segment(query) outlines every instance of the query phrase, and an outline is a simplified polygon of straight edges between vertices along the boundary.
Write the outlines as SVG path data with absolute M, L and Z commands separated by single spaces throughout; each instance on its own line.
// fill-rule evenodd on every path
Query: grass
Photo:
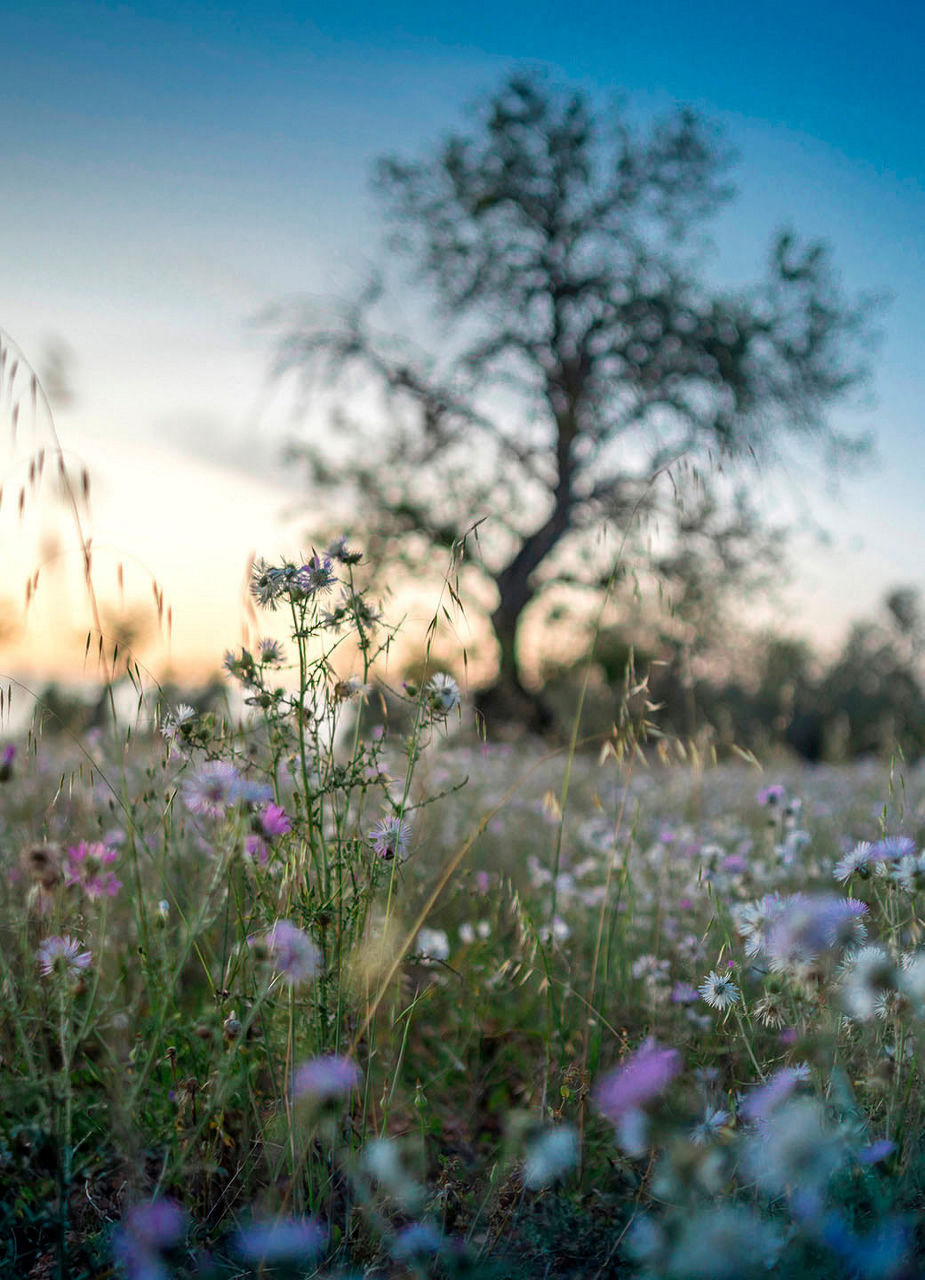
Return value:
M 925 773 L 900 762 L 805 770 L 787 763 L 704 760 L 693 744 L 658 739 L 643 681 L 628 679 L 620 721 L 603 741 L 562 747 L 498 744 L 478 733 L 453 681 L 434 672 L 382 700 L 373 682 L 394 636 L 363 586 L 360 556 L 343 543 L 288 564 L 253 566 L 255 602 L 289 618 L 291 641 L 226 654 L 229 707 L 206 713 L 167 703 L 137 664 L 96 639 L 107 685 L 135 686 L 138 712 L 80 738 L 52 734 L 39 705 L 31 731 L 7 740 L 0 767 L 0 1261 L 7 1273 L 35 1277 L 429 1276 L 522 1277 L 914 1276 L 921 1264 L 923 928 Z M 456 604 L 453 563 L 433 624 Z

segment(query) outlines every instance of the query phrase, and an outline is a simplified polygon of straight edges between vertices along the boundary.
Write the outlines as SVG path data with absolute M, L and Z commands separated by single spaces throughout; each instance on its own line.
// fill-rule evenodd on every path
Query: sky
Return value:
M 600 101 L 621 90 L 640 120 L 682 101 L 707 113 L 738 152 L 737 200 L 715 225 L 716 253 L 709 269 L 719 284 L 756 278 L 772 233 L 784 224 L 829 242 L 846 291 L 886 294 L 872 380 L 862 403 L 832 420 L 877 437 L 876 457 L 833 493 L 819 465 L 766 480 L 772 508 L 806 510 L 828 534 L 827 546 L 801 535 L 779 624 L 831 646 L 852 617 L 873 612 L 886 588 L 903 582 L 925 589 L 923 308 L 925 293 L 925 159 L 920 132 L 925 113 L 925 9 L 913 3 L 620 3 L 392 4 L 194 3 L 0 2 L 0 110 L 4 124 L 0 146 L 0 324 L 41 372 L 51 343 L 67 343 L 74 400 L 55 412 L 61 445 L 91 473 L 94 562 L 103 593 L 114 591 L 120 563 L 129 600 L 148 601 L 155 581 L 173 607 L 170 657 L 177 668 L 204 673 L 242 635 L 241 585 L 249 554 L 295 554 L 299 544 L 299 477 L 281 458 L 292 424 L 269 386 L 270 337 L 258 318 L 277 302 L 303 293 L 319 301 L 352 297 L 384 256 L 381 219 L 367 179 L 381 154 L 422 155 L 516 64 L 545 68 L 555 82 L 579 85 Z M 61 504 L 48 485 L 20 522 L 8 497 L 0 511 L 0 601 L 13 611 L 32 567 L 54 552 L 29 619 L 0 654 L 0 670 L 71 670 L 84 645 L 79 584 L 61 565 L 79 559 Z M 18 491 L 29 450 L 48 434 L 38 421 L 0 463 L 6 494 Z M 0 431 L 5 432 L 9 406 L 0 398 Z

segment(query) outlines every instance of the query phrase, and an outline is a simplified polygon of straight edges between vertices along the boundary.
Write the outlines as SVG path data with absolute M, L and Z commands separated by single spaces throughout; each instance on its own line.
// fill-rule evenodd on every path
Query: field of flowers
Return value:
M 643 683 L 627 688 L 623 716 L 606 739 L 557 747 L 499 742 L 475 720 L 452 677 L 436 670 L 382 699 L 372 674 L 391 633 L 354 577 L 359 556 L 342 541 L 300 563 L 253 566 L 255 602 L 291 619 L 291 640 L 227 653 L 224 668 L 243 715 L 152 702 L 137 671 L 139 714 L 76 740 L 41 729 L 3 740 L 0 770 L 0 1262 L 3 1274 L 33 1277 L 456 1276 L 529 1277 L 917 1276 L 923 1254 L 920 1055 L 925 986 L 923 936 L 925 773 L 899 761 L 807 770 L 783 762 L 713 761 L 690 744 L 659 739 Z M 336 660 L 349 638 L 358 668 L 346 678 Z

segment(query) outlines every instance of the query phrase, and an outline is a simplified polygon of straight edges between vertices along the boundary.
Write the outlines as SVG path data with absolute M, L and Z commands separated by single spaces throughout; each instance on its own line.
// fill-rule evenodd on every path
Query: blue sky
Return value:
M 909 3 L 660 3 L 354 4 L 4 4 L 0 1 L 3 48 L 0 80 L 3 274 L 0 322 L 37 359 L 48 334 L 62 335 L 74 350 L 78 401 L 58 422 L 63 435 L 94 460 L 125 445 L 281 481 L 275 464 L 283 425 L 260 412 L 267 343 L 250 322 L 263 307 L 292 292 L 348 296 L 380 258 L 379 223 L 367 181 L 372 161 L 384 152 L 418 153 L 462 119 L 464 105 L 491 89 L 513 63 L 532 63 L 601 97 L 623 88 L 641 118 L 681 100 L 714 117 L 741 156 L 734 175 L 740 197 L 717 225 L 716 279 L 742 282 L 757 274 L 771 233 L 785 222 L 830 242 L 847 290 L 890 293 L 870 403 L 843 420 L 878 435 L 879 463 L 843 486 L 840 499 L 826 498 L 818 469 L 776 482 L 783 506 L 796 489 L 835 538 L 829 552 L 804 543 L 794 610 L 821 634 L 874 602 L 892 582 L 925 584 L 923 298 L 925 294 L 925 153 L 920 140 L 925 111 L 925 7 Z

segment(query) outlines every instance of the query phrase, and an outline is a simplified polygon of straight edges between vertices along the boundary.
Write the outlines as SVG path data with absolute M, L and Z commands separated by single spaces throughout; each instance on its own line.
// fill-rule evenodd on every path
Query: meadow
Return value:
M 361 582 L 362 554 L 342 540 L 301 560 L 254 564 L 250 589 L 258 609 L 288 618 L 290 635 L 225 654 L 228 708 L 204 710 L 166 700 L 124 655 L 119 684 L 137 691 L 137 710 L 78 737 L 59 733 L 38 704 L 30 731 L 2 740 L 0 803 L 0 1260 L 5 1274 L 35 1277 L 572 1277 L 911 1276 L 920 1274 L 923 1110 L 919 1066 L 925 999 L 923 921 L 925 772 L 898 759 L 814 768 L 732 754 L 722 761 L 695 743 L 663 737 L 643 679 L 628 673 L 619 718 L 605 737 L 584 740 L 579 711 L 565 743 L 504 742 L 476 719 L 454 676 L 426 666 L 419 681 L 386 689 L 376 675 L 394 634 Z M 430 633 L 453 596 L 451 574 Z

